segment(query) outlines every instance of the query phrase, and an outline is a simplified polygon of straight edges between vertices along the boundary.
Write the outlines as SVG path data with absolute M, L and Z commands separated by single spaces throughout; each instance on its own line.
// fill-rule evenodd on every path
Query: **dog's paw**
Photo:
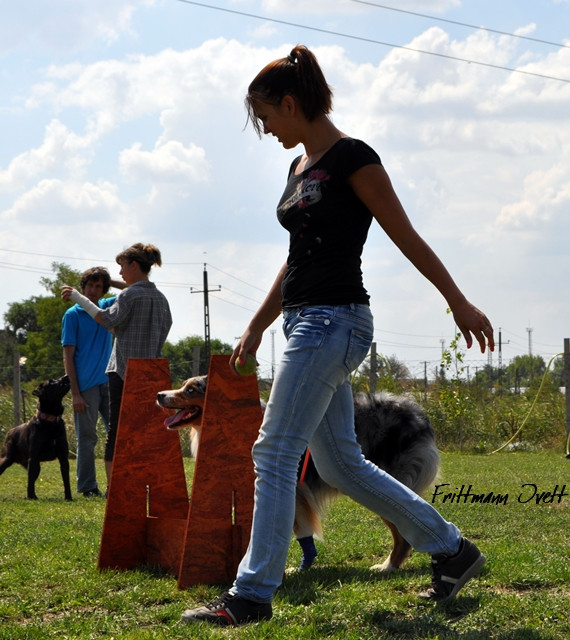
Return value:
M 371 571 L 375 571 L 383 573 L 390 573 L 395 571 L 399 568 L 392 564 L 390 556 L 383 563 L 374 565 L 370 569 Z

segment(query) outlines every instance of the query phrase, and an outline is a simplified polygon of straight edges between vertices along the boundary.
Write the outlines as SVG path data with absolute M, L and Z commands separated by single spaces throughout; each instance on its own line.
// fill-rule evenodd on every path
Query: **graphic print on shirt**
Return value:
M 322 184 L 330 179 L 330 175 L 324 170 L 319 169 L 310 172 L 306 178 L 299 182 L 295 191 L 290 197 L 279 206 L 279 210 L 286 211 L 296 205 L 302 209 L 307 207 L 320 201 L 322 197 Z
M 302 241 L 305 240 L 305 253 L 308 257 L 312 252 L 310 246 L 306 246 L 307 241 L 313 245 L 320 245 L 322 241 L 320 237 L 314 237 L 311 242 L 305 235 L 310 226 L 311 218 L 310 207 L 320 202 L 323 195 L 322 191 L 324 183 L 330 180 L 330 175 L 324 170 L 320 169 L 316 169 L 309 172 L 306 178 L 299 181 L 292 195 L 280 204 L 278 212 L 282 214 L 289 212 L 292 208 L 297 207 L 300 212 L 303 212 L 303 219 L 297 231 L 297 238 Z

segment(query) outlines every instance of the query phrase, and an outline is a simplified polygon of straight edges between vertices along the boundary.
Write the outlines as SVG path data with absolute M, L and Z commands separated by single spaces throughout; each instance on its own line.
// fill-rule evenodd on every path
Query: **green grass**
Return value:
M 59 638 L 87 639 L 256 638 L 313 639 L 329 637 L 359 640 L 370 638 L 500 640 L 560 640 L 570 637 L 570 495 L 552 504 L 520 503 L 517 498 L 524 483 L 538 484 L 538 491 L 552 491 L 557 484 L 570 494 L 570 462 L 557 452 L 497 454 L 493 456 L 443 455 L 442 482 L 450 483 L 448 490 L 471 484 L 473 492 L 509 494 L 507 504 L 466 504 L 436 500 L 435 507 L 481 547 L 489 559 L 480 577 L 468 583 L 455 602 L 440 606 L 419 601 L 416 594 L 430 583 L 429 558 L 424 554 L 413 554 L 403 571 L 382 577 L 369 570 L 389 549 L 389 534 L 376 517 L 344 497 L 333 505 L 325 525 L 326 541 L 319 545 L 319 565 L 312 571 L 288 577 L 276 595 L 273 621 L 234 629 L 217 629 L 206 625 L 184 626 L 178 622 L 182 609 L 215 597 L 222 587 L 198 586 L 180 592 L 173 577 L 144 567 L 132 572 L 98 571 L 96 566 L 104 511 L 104 500 L 77 498 L 71 503 L 65 503 L 57 463 L 45 463 L 37 487 L 39 502 L 25 501 L 25 470 L 12 466 L 0 479 L 0 640 Z M 300 559 L 300 551 L 292 543 L 289 564 L 296 567 Z

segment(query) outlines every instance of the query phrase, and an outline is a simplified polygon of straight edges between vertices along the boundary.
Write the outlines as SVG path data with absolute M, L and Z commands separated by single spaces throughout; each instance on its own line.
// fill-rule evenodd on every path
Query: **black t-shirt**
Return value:
M 293 173 L 302 156 L 297 157 L 291 165 L 287 184 L 277 208 L 278 221 L 290 232 L 289 252 L 282 290 L 284 308 L 314 305 L 368 304 L 369 297 L 363 285 L 361 269 L 361 255 L 373 216 L 356 195 L 349 184 L 348 179 L 356 171 L 366 165 L 382 163 L 374 150 L 363 142 L 350 138 L 340 138 L 316 163 L 299 175 Z

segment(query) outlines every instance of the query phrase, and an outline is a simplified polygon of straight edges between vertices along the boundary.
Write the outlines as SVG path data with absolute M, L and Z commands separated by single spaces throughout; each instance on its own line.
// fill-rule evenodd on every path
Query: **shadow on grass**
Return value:
M 445 606 L 444 619 L 439 616 L 444 605 L 439 605 L 431 611 L 413 618 L 390 611 L 376 611 L 370 615 L 368 621 L 371 627 L 376 628 L 377 632 L 388 633 L 392 637 L 412 639 L 430 637 L 443 639 L 480 640 L 545 640 L 548 636 L 536 630 L 524 628 L 501 632 L 482 629 L 478 630 L 461 631 L 453 627 L 452 623 L 456 622 L 462 617 L 466 616 L 479 608 L 479 601 L 474 598 L 462 598 Z M 457 615 L 459 610 L 463 611 L 462 615 Z
M 346 584 L 376 584 L 380 582 L 401 581 L 403 577 L 411 578 L 425 575 L 425 570 L 409 567 L 393 573 L 383 573 L 369 569 L 350 566 L 324 566 L 320 565 L 307 571 L 298 571 L 287 575 L 278 593 L 281 599 L 293 605 L 306 605 L 315 602 L 322 591 L 329 591 Z

